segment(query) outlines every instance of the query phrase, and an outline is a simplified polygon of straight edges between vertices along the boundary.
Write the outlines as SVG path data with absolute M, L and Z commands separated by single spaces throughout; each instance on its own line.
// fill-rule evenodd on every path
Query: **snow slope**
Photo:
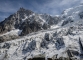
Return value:
M 46 30 L 43 30 L 35 32 L 33 32 L 25 36 L 23 36 L 14 40 L 8 41 L 6 41 L 2 43 L 0 43 L 0 60 L 26 60 L 30 58 L 39 57 L 45 57 L 46 59 L 49 58 L 55 58 L 53 59 L 63 57 L 67 58 L 71 58 L 75 60 L 83 60 L 83 17 L 82 19 L 83 15 L 82 13 L 83 11 L 83 5 L 80 5 L 74 8 L 70 8 L 65 10 L 63 14 L 60 16 L 58 17 L 61 17 L 62 20 L 57 24 L 53 25 L 50 26 L 52 27 Z M 35 20 L 38 21 L 42 20 L 42 24 L 46 22 L 47 24 L 50 19 L 48 19 L 50 16 L 49 17 L 46 15 L 38 15 L 35 17 L 41 19 L 39 20 Z M 2 35 L 4 35 L 13 33 L 17 34 L 20 31 L 21 33 L 21 30 L 14 30 L 15 31 L 11 31 L 5 34 Z M 23 19 L 23 21 L 29 17 L 24 16 L 27 18 Z M 32 16 L 31 14 L 30 19 Z M 47 18 L 48 20 L 46 21 Z M 52 21 L 54 21 L 53 19 Z
M 74 20 L 78 20 L 80 17 L 77 15 L 82 12 L 83 12 L 83 5 L 79 5 L 79 6 L 72 8 L 67 9 L 64 11 L 62 16 L 65 16 L 66 18 L 70 17 L 74 19 Z
M 5 42 L 4 43 L 0 43 L 0 49 L 1 47 L 0 52 L 1 55 L 0 56 L 1 58 L 2 56 L 4 57 L 0 59 L 5 59 L 5 55 L 7 55 L 6 58 L 6 60 L 12 60 L 10 59 L 15 60 L 19 60 L 24 59 L 25 56 L 26 58 L 26 59 L 35 57 L 36 56 L 41 55 L 39 54 L 45 55 L 46 58 L 52 58 L 52 57 L 57 55 L 58 54 L 57 58 L 58 56 L 58 58 L 61 57 L 68 57 L 67 52 L 68 49 L 75 51 L 77 51 L 80 55 L 81 53 L 81 51 L 79 42 L 79 38 L 83 39 L 83 31 L 75 30 L 70 33 L 72 34 L 68 33 L 69 28 L 68 30 L 68 27 L 61 27 L 63 28 L 54 29 L 50 29 L 47 31 L 48 30 L 41 31 L 34 33 L 32 33 L 19 39 L 14 40 Z M 78 54 L 78 56 L 74 55 L 74 58 L 78 58 L 78 59 L 80 58 Z M 81 42 L 83 43 L 82 39 Z

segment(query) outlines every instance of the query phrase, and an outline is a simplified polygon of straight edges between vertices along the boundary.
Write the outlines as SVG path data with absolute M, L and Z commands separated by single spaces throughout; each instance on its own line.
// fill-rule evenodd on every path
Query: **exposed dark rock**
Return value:
M 65 20 L 64 21 L 62 24 L 62 26 L 63 26 L 69 23 L 74 22 L 73 20 L 74 19 L 70 17 Z
M 49 36 L 50 38 L 49 33 L 45 33 L 45 38 L 44 36 L 45 40 L 50 41 L 50 40 Z
M 79 54 L 79 52 L 77 51 L 71 50 L 71 53 L 74 55 L 78 56 Z
M 5 48 L 9 49 L 10 48 L 10 44 L 9 43 L 5 43 L 3 47 L 1 48 Z
M 66 35 L 70 34 L 71 35 L 75 35 L 71 32 L 73 32 L 72 28 L 70 27 L 66 33 Z
M 60 21 L 60 17 L 53 17 L 49 16 L 48 23 L 50 25 L 56 24 Z
M 34 13 L 33 11 L 29 10 L 27 10 L 22 7 L 23 8 L 21 8 L 17 11 L 17 15 L 19 15 L 19 19 L 21 19 L 25 18 L 25 13 L 27 17 L 28 16 Z
M 65 44 L 62 37 L 58 38 L 57 36 L 55 45 L 58 51 L 60 48 L 64 48 L 62 47 L 66 45 Z
M 0 37 L 0 43 L 3 42 L 4 42 L 4 41 L 3 37 Z
M 41 47 L 43 48 L 47 48 L 48 50 L 48 46 L 49 42 L 43 39 L 43 41 L 41 43 Z
M 81 54 L 83 54 L 83 47 L 80 37 L 79 38 L 79 42 Z
M 49 25 L 45 23 L 44 24 L 42 27 L 43 29 L 47 29 L 50 28 L 50 25 Z
M 52 58 L 48 58 L 48 60 L 52 60 Z
M 68 48 L 67 53 L 69 58 L 72 57 L 73 57 L 73 56 L 70 50 Z
M 24 54 L 28 52 L 30 52 L 34 50 L 35 50 L 36 45 L 36 41 L 33 40 L 33 41 L 29 43 L 27 47 L 24 46 L 22 52 Z
M 57 30 L 54 34 L 53 32 L 53 37 L 56 37 L 58 35 Z
M 47 60 L 78 60 L 74 58 L 69 58 L 61 57 L 59 58 L 54 59 L 50 58 L 47 58 Z M 30 58 L 27 60 L 45 60 L 45 58 L 41 58 L 37 57 L 39 58 Z
M 31 59 L 27 59 L 30 60 L 45 60 L 45 58 L 29 58 Z
M 23 23 L 23 25 L 21 27 L 23 27 L 22 29 L 23 29 L 21 34 L 22 36 L 31 33 L 31 32 L 35 32 L 41 30 L 42 26 L 41 26 L 42 25 L 36 22 L 35 20 L 33 23 L 30 24 L 27 22 L 27 25 L 26 22 L 25 23 Z M 24 27 L 23 27 L 24 26 Z
M 79 15 L 82 20 L 83 17 L 83 12 L 80 12 Z

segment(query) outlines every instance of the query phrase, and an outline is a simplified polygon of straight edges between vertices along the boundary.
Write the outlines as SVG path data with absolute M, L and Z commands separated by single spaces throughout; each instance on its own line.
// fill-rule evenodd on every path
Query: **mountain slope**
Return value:
M 56 17 L 51 16 L 46 14 L 39 14 L 35 13 L 30 10 L 27 10 L 23 8 L 20 8 L 17 12 L 11 15 L 3 21 L 1 22 L 0 23 L 0 33 L 1 35 L 6 33 L 9 32 L 13 31 L 11 30 L 16 30 L 14 31 L 18 30 L 20 30 L 17 32 L 17 34 L 12 34 L 14 35 L 9 36 L 6 34 L 6 37 L 7 39 L 4 38 L 4 35 L 2 36 L 0 36 L 0 42 L 8 41 L 9 40 L 16 39 L 16 36 L 18 39 L 18 37 L 27 35 L 28 34 L 33 32 L 37 32 L 37 31 L 49 29 L 51 26 L 51 25 L 55 25 L 58 24 L 59 20 L 60 22 L 60 18 L 56 16 Z M 21 33 L 19 34 L 18 35 L 19 32 Z M 7 38 L 10 37 L 12 38 Z
M 38 14 L 33 12 L 30 12 L 30 15 L 29 16 L 28 15 L 26 16 L 26 12 L 25 15 L 22 14 L 22 17 L 18 18 L 17 20 L 12 20 L 13 19 L 5 20 L 5 21 L 1 22 L 1 25 L 0 25 L 1 27 L 8 22 L 7 21 L 15 21 L 13 23 L 15 23 L 15 24 L 12 25 L 8 25 L 8 26 L 13 26 L 12 29 L 10 29 L 10 31 L 8 32 L 8 30 L 6 30 L 7 33 L 4 32 L 5 30 L 0 30 L 3 31 L 5 34 L 2 35 L 0 35 L 1 38 L 2 38 L 2 40 L 4 40 L 3 38 L 5 38 L 5 40 L 7 40 L 7 38 L 10 38 L 11 41 L 5 41 L 5 42 L 1 41 L 1 39 L 0 39 L 1 43 L 0 43 L 0 58 L 1 60 L 26 60 L 30 58 L 37 58 L 40 57 L 42 58 L 45 57 L 46 60 L 47 58 L 57 59 L 57 58 L 59 59 L 62 58 L 62 59 L 69 59 L 69 60 L 83 60 L 83 40 L 82 39 L 83 39 L 83 13 L 82 13 L 83 12 L 83 5 L 80 5 L 74 8 L 69 8 L 69 9 L 67 9 L 64 11 L 64 13 L 59 16 L 59 17 L 56 16 L 56 17 L 50 16 L 50 15 L 46 15 L 46 14 Z M 22 8 L 22 11 L 20 12 L 21 13 L 24 9 Z M 10 34 L 14 32 L 15 34 Z M 19 21 L 18 24 L 16 22 Z M 11 36 L 15 36 L 12 38 Z M 22 20 L 21 22 L 20 20 Z M 17 24 L 16 26 L 15 24 Z M 5 38 L 6 36 L 7 38 Z M 14 37 L 16 37 L 15 39 Z M 3 27 L 6 28 L 6 27 Z M 24 18 L 23 17 L 24 16 Z M 20 32 L 18 33 L 18 32 Z M 4 37 L 2 38 L 2 37 Z M 14 27 L 14 28 L 13 28 Z M 8 40 L 9 40 L 9 39 Z

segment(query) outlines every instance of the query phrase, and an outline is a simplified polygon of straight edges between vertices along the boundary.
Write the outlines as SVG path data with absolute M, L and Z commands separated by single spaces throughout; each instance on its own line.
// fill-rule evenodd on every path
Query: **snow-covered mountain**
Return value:
M 52 16 L 45 14 L 41 14 L 35 13 L 30 10 L 27 10 L 23 8 L 21 8 L 15 13 L 11 15 L 7 18 L 4 21 L 0 22 L 0 60 L 27 60 L 31 58 L 45 58 L 47 60 L 49 58 L 53 59 L 57 59 L 61 60 L 59 59 L 68 60 L 66 59 L 73 60 L 83 60 L 83 5 L 79 5 L 79 6 L 72 8 L 67 9 L 59 16 Z
M 16 37 L 23 36 L 24 36 L 32 32 L 37 32 L 37 31 L 49 29 L 51 26 L 51 25 L 55 25 L 59 23 L 58 22 L 61 20 L 59 16 L 53 16 L 55 17 L 45 14 L 39 14 L 35 13 L 30 10 L 27 10 L 23 8 L 20 8 L 17 12 L 11 15 L 3 21 L 1 22 L 0 23 L 0 31 L 1 37 L 0 38 L 0 42 L 5 42 L 3 41 L 8 40 L 16 39 Z M 16 31 L 16 33 L 12 35 L 14 36 L 11 36 L 7 35 L 7 32 L 11 32 L 12 31 Z M 6 40 L 4 37 L 4 35 L 6 35 Z M 19 34 L 15 34 L 17 33 L 19 33 Z M 3 38 L 2 36 L 3 34 Z M 8 36 L 8 39 L 7 38 Z

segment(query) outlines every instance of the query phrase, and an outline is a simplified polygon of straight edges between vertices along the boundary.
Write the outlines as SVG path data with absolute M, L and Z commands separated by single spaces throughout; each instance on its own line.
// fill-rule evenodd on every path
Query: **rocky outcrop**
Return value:
M 83 12 L 80 12 L 79 15 L 82 20 L 83 18 Z
M 58 36 L 56 39 L 56 41 L 55 45 L 57 50 L 58 50 L 64 47 L 65 45 L 65 44 L 62 37 L 59 38 Z

